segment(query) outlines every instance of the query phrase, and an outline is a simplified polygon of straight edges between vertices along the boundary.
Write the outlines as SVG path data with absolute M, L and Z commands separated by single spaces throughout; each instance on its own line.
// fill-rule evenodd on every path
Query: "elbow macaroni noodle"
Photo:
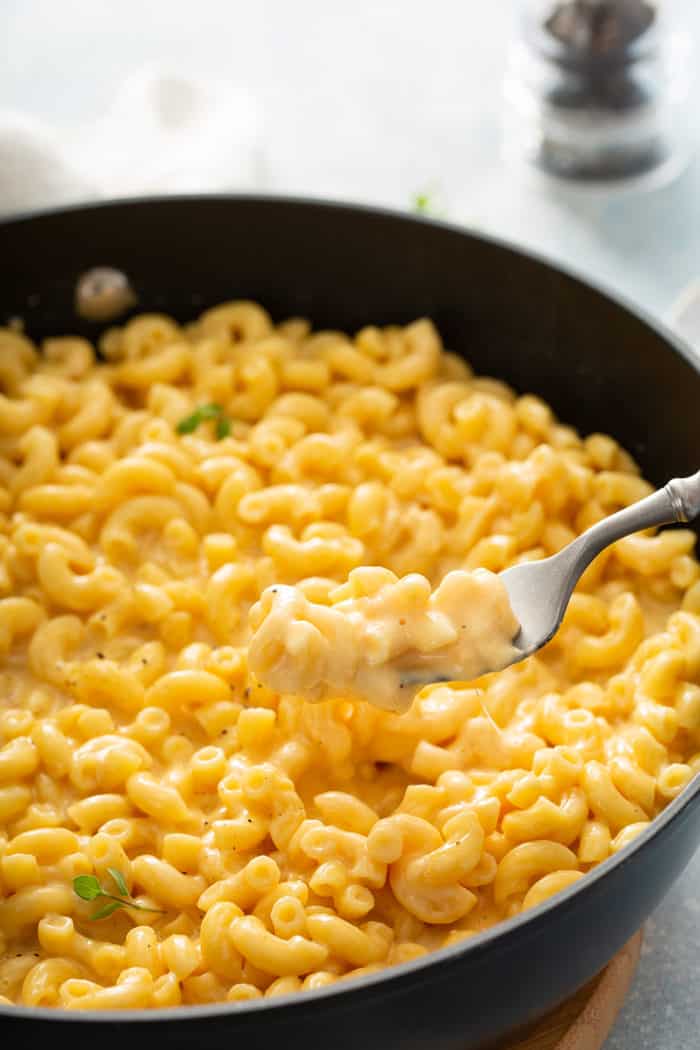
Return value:
M 344 334 L 312 331 L 298 318 L 276 325 L 256 303 L 236 302 L 213 308 L 185 327 L 164 316 L 143 315 L 102 334 L 99 357 L 82 338 L 49 339 L 39 351 L 19 330 L 0 333 L 0 1002 L 73 1009 L 147 1008 L 252 999 L 317 988 L 407 961 L 470 936 L 557 893 L 632 840 L 700 769 L 700 573 L 688 529 L 629 537 L 602 554 L 583 576 L 557 637 L 535 657 L 469 684 L 442 684 L 422 691 L 403 715 L 347 696 L 307 704 L 277 681 L 264 685 L 248 667 L 249 611 L 268 587 L 294 588 L 300 607 L 327 622 L 338 602 L 357 601 L 406 575 L 423 598 L 452 570 L 491 570 L 553 553 L 593 522 L 649 492 L 632 461 L 609 436 L 579 437 L 533 395 L 518 396 L 502 383 L 474 376 L 464 360 L 444 351 L 431 322 Z M 132 902 L 101 921 L 72 888 L 77 875 L 94 875 L 112 891 L 109 868 L 120 872 Z M 183 436 L 176 425 L 200 405 L 220 404 L 232 426 L 218 441 L 213 418 Z M 391 602 L 374 641 L 393 658 Z M 423 616 L 414 643 L 432 646 Z

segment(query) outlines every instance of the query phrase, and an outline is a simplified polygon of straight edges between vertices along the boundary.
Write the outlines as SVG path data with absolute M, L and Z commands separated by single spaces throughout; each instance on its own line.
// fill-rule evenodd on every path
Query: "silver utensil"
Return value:
M 520 629 L 513 642 L 515 655 L 511 663 L 516 663 L 542 648 L 553 636 L 559 627 L 576 584 L 587 567 L 602 550 L 621 538 L 649 527 L 690 521 L 700 514 L 700 472 L 689 477 L 672 480 L 661 489 L 598 522 L 553 556 L 537 561 L 521 563 L 503 571 L 499 576 L 507 591 L 511 607 L 520 624 Z M 414 686 L 459 679 L 459 668 L 453 676 L 433 676 L 410 673 L 406 675 L 407 684 Z M 483 671 L 498 670 L 503 668 L 490 668 Z

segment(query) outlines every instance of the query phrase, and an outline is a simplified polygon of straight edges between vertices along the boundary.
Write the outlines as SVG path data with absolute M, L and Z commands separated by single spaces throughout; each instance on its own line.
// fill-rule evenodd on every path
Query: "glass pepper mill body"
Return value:
M 650 0 L 528 0 L 521 5 L 518 29 L 511 51 L 505 89 L 508 106 L 506 144 L 546 172 L 578 181 L 612 181 L 677 170 L 687 146 L 688 135 L 683 119 L 690 78 L 689 41 L 670 26 L 663 8 Z

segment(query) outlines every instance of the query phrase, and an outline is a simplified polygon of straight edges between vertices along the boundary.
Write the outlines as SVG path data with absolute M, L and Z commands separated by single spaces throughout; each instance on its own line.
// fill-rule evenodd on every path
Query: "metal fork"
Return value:
M 520 564 L 505 570 L 499 577 L 506 588 L 512 609 L 520 624 L 520 630 L 514 641 L 518 654 L 514 663 L 537 651 L 553 637 L 561 623 L 572 593 L 583 572 L 601 551 L 622 537 L 653 526 L 690 521 L 700 514 L 700 472 L 689 477 L 671 480 L 665 486 L 634 504 L 598 522 L 553 556 L 539 561 Z
M 689 477 L 672 480 L 662 488 L 630 506 L 598 522 L 553 556 L 542 560 L 518 564 L 503 571 L 499 576 L 507 591 L 511 607 L 521 627 L 513 642 L 514 656 L 510 663 L 516 663 L 540 649 L 553 637 L 561 623 L 572 593 L 583 572 L 601 551 L 621 538 L 649 527 L 690 521 L 700 514 L 700 472 Z M 458 668 L 454 677 L 424 675 L 409 673 L 405 680 L 412 686 L 448 681 L 459 677 Z M 503 668 L 486 668 L 483 673 Z

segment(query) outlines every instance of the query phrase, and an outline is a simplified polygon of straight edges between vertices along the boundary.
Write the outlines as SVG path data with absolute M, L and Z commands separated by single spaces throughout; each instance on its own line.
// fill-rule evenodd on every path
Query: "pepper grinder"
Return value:
M 662 6 L 651 0 L 530 0 L 521 5 L 519 24 L 511 50 L 505 86 L 507 104 L 506 145 L 549 174 L 581 182 L 606 182 L 653 177 L 655 182 L 665 181 L 679 171 L 689 153 L 689 135 L 683 118 L 690 85 L 690 50 L 688 36 L 673 30 Z

